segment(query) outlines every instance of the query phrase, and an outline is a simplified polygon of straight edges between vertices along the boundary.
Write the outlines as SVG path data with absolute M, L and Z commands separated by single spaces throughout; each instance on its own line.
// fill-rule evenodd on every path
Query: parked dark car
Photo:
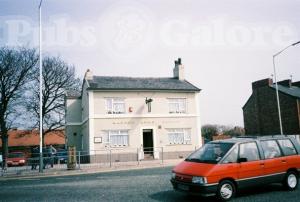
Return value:
M 63 164 L 67 163 L 68 159 L 68 154 L 67 150 L 63 149 L 58 149 L 55 156 L 54 161 L 55 164 Z
M 55 155 L 57 154 L 53 153 L 53 151 L 51 147 L 44 147 L 43 150 L 43 165 L 45 169 L 49 164 L 52 168 L 54 164 Z
M 43 147 L 42 151 L 43 155 L 43 169 L 48 168 L 49 166 L 53 167 L 56 156 L 56 151 L 57 150 L 53 151 L 53 148 L 49 147 Z M 36 148 L 32 148 L 30 162 L 29 164 L 32 166 L 32 169 L 36 169 L 39 165 L 39 149 L 37 146 Z
M 23 166 L 25 165 L 27 160 L 26 159 L 25 154 L 22 152 L 12 152 L 8 154 L 7 163 L 8 166 Z

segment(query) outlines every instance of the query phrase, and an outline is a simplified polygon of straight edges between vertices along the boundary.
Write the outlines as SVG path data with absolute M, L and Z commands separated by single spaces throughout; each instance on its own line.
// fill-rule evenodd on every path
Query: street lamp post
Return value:
M 283 135 L 283 131 L 281 115 L 280 105 L 278 89 L 277 78 L 275 63 L 275 57 L 282 53 L 283 52 L 287 49 L 292 46 L 295 46 L 300 43 L 300 41 L 297 42 L 290 45 L 273 55 L 273 63 L 274 77 L 275 81 L 276 95 L 277 104 L 278 110 L 278 114 L 280 129 L 280 134 Z
M 42 135 L 43 130 L 42 109 L 42 89 L 43 85 L 42 70 L 42 1 L 44 0 L 40 0 L 39 9 L 39 93 L 40 97 L 39 106 L 39 114 L 40 118 L 39 125 L 39 133 L 40 139 L 39 143 L 40 147 L 39 154 L 39 172 L 43 172 L 43 154 L 42 147 L 43 149 L 42 140 L 43 136 Z

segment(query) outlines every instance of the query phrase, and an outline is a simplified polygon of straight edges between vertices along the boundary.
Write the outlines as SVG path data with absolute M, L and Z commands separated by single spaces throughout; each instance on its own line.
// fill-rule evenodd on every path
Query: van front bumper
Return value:
M 216 194 L 218 186 L 218 184 L 214 184 L 202 185 L 191 183 L 183 182 L 173 179 L 170 180 L 173 186 L 174 190 L 183 192 L 193 194 L 204 196 L 211 196 Z

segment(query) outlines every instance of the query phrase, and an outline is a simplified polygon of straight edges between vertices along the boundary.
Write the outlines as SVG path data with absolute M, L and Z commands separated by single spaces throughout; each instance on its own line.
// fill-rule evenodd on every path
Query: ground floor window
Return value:
M 167 129 L 168 133 L 168 140 L 170 145 L 175 144 L 191 144 L 191 138 L 190 129 L 176 128 L 178 129 Z
M 105 143 L 111 146 L 119 147 L 122 146 L 128 146 L 129 144 L 129 139 L 128 130 L 107 130 L 109 131 L 104 131 L 105 134 L 104 135 Z

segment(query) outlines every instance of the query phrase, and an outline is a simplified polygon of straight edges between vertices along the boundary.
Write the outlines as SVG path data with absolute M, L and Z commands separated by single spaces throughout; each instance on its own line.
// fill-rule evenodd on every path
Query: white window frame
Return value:
M 187 113 L 187 98 L 168 98 L 169 112 L 169 113 L 174 114 L 172 113 L 178 114 L 183 113 Z M 175 107 L 172 107 L 172 105 L 175 105 Z
M 180 145 L 191 144 L 191 129 L 189 128 L 171 128 L 167 129 L 168 133 L 167 132 L 168 138 L 168 144 L 171 145 Z M 170 137 L 171 135 L 175 136 L 176 135 L 182 135 L 183 137 L 183 141 L 181 142 L 169 140 L 171 139 Z M 177 136 L 177 140 L 179 139 Z
M 111 147 L 128 147 L 129 145 L 129 130 L 105 130 L 107 131 L 102 131 L 104 132 L 103 143 L 110 146 Z M 111 137 L 113 136 L 127 136 L 127 144 L 112 144 L 111 139 L 112 139 Z M 124 135 L 124 131 L 127 134 L 125 135 Z
M 125 100 L 124 98 L 116 97 L 108 97 L 110 98 L 105 98 L 106 104 L 106 114 L 125 114 L 126 111 Z M 123 105 L 123 109 L 122 111 L 118 111 L 116 110 L 116 106 L 117 104 L 121 104 Z M 111 106 L 109 106 L 109 101 L 111 104 Z

